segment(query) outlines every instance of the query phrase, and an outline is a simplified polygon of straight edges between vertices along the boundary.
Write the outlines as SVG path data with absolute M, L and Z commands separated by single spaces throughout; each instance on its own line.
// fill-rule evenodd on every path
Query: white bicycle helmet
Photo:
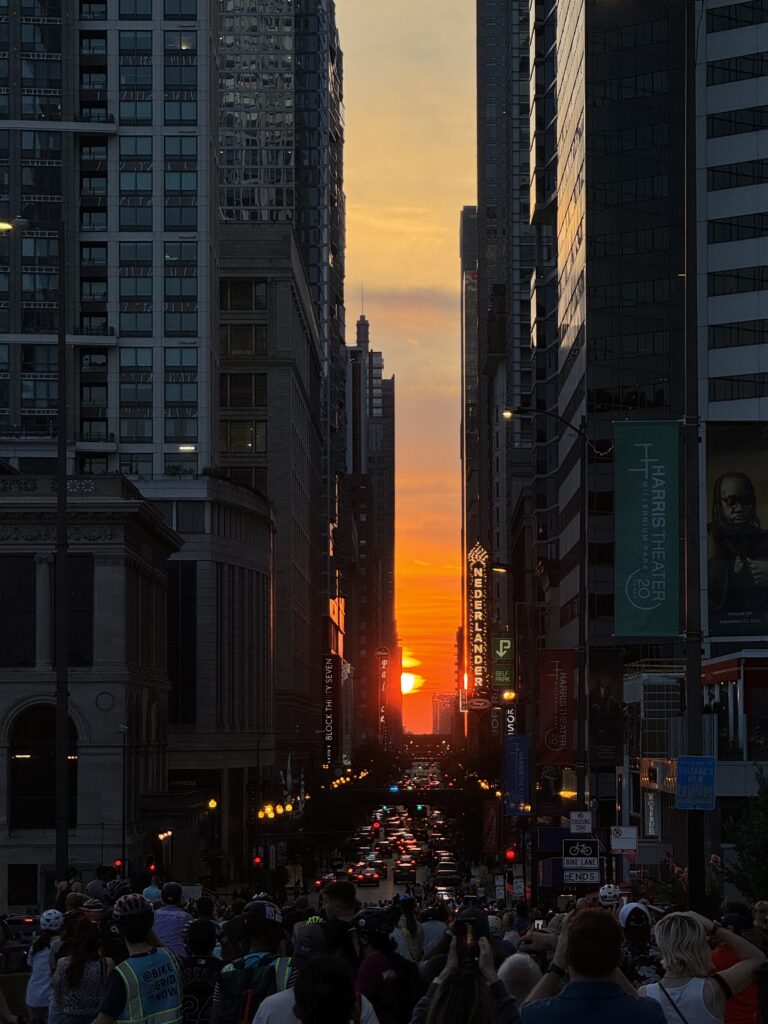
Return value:
M 64 922 L 64 918 L 62 913 L 56 909 L 50 909 L 43 912 L 40 917 L 39 922 L 41 931 L 59 931 L 62 927 Z
M 621 899 L 621 891 L 619 887 L 611 882 L 601 887 L 598 895 L 601 906 L 610 907 L 618 905 Z

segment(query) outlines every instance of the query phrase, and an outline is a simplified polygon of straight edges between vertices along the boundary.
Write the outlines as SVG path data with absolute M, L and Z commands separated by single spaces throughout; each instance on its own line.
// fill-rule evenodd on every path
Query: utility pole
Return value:
M 684 586 L 686 634 L 686 737 L 688 754 L 701 756 L 703 752 L 702 640 L 699 532 L 700 517 L 699 500 L 699 425 L 697 301 L 697 206 L 696 183 L 697 169 L 696 124 L 696 21 L 697 3 L 685 3 L 684 8 L 685 29 L 685 382 L 684 452 L 685 508 L 685 563 Z M 701 910 L 705 894 L 705 858 L 704 811 L 686 811 L 687 827 L 689 902 L 692 909 Z
M 69 863 L 69 788 L 70 766 L 69 760 L 68 627 L 69 608 L 66 567 L 68 544 L 67 515 L 67 419 L 68 413 L 66 327 L 66 297 L 67 279 L 66 226 L 63 218 L 58 229 L 58 367 L 56 506 L 55 610 L 56 690 L 55 737 L 55 851 L 57 880 L 66 880 Z

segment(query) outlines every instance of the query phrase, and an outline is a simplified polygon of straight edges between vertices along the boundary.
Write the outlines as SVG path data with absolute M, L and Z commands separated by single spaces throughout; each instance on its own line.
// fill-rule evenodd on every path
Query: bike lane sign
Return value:
M 599 845 L 597 840 L 574 837 L 563 841 L 562 851 L 563 863 L 563 868 L 567 870 L 593 870 L 599 868 Z

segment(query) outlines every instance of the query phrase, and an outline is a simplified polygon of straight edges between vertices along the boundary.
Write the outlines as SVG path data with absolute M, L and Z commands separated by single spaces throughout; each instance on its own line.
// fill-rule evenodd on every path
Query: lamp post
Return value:
M 586 810 L 587 747 L 587 676 L 589 659 L 588 642 L 588 618 L 589 610 L 588 597 L 588 543 L 587 522 L 588 500 L 588 438 L 586 417 L 582 416 L 579 427 L 553 412 L 538 410 L 537 412 L 554 420 L 574 433 L 578 439 L 580 452 L 580 491 L 581 495 L 579 525 L 580 584 L 578 634 L 577 743 L 577 806 L 579 810 Z M 506 421 L 523 415 L 532 416 L 529 410 L 505 409 L 501 415 Z

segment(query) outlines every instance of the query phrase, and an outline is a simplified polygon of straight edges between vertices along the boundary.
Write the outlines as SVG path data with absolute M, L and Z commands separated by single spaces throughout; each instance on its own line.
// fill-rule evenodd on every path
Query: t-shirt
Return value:
M 401 1000 L 400 983 L 389 955 L 383 952 L 377 952 L 367 956 L 363 960 L 357 973 L 357 988 L 373 1005 L 381 1024 L 401 1024 L 398 1019 Z
M 77 985 L 71 986 L 67 978 L 67 969 L 72 959 L 66 955 L 58 963 L 53 987 L 58 994 L 58 1001 L 64 1014 L 71 1016 L 89 1015 L 94 1018 L 98 1013 L 109 975 L 108 966 L 103 959 L 89 961 L 84 964 L 82 975 Z
M 113 970 L 110 974 L 106 989 L 103 996 L 99 1010 L 104 1015 L 113 1018 L 119 1017 L 126 1005 L 127 999 L 127 994 L 124 982 L 121 976 L 117 971 Z M 128 958 L 139 975 L 142 970 L 142 962 L 152 957 L 156 957 L 164 952 L 155 948 L 144 953 L 132 955 Z M 173 964 L 177 966 L 175 958 L 171 957 Z M 163 959 L 167 960 L 167 954 L 163 954 Z
M 51 998 L 52 988 L 52 976 L 50 964 L 50 952 L 48 947 L 44 947 L 37 952 L 30 951 L 27 958 L 27 963 L 31 970 L 27 985 L 26 998 L 27 1005 L 31 1007 L 47 1007 Z
M 254 1016 L 252 1024 L 297 1024 L 297 1019 L 294 1014 L 295 999 L 293 989 L 288 989 L 265 998 Z M 379 1020 L 371 1003 L 365 996 L 361 996 L 361 1024 L 379 1024 Z
M 758 1018 L 758 993 L 757 986 L 753 983 L 738 994 L 727 1000 L 724 1013 L 725 1024 L 753 1024 Z M 739 959 L 730 947 L 721 944 L 712 951 L 711 958 L 711 967 L 716 972 L 723 971 L 739 962 Z
M 179 907 L 172 905 L 162 907 L 155 911 L 153 929 L 160 942 L 181 959 L 186 958 L 187 952 L 183 939 L 183 934 L 187 925 L 192 919 L 191 915 Z
M 218 957 L 189 957 L 181 962 L 181 974 L 183 993 L 183 1017 L 185 1024 L 206 1024 L 211 1018 L 215 985 L 224 964 Z
M 430 920 L 422 923 L 424 939 L 424 949 L 427 951 L 439 942 L 445 935 L 447 928 L 447 924 L 442 921 Z

